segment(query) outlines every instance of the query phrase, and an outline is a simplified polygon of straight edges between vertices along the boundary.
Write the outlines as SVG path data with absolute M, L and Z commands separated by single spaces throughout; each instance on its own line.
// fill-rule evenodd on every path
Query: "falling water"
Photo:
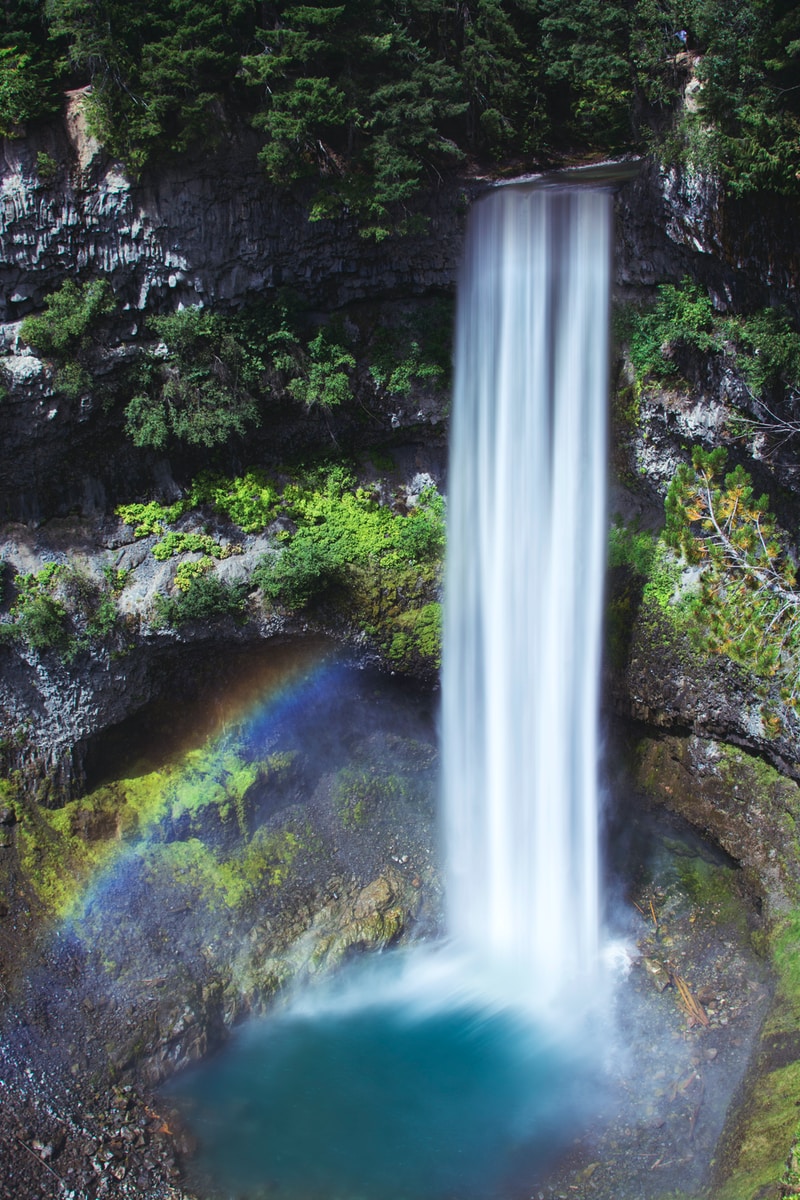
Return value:
M 454 413 L 451 447 L 449 535 L 443 686 L 444 776 L 449 922 L 454 939 L 542 1007 L 555 1000 L 568 982 L 590 972 L 596 961 L 598 937 L 597 720 L 605 508 L 607 349 L 611 200 L 603 189 L 505 186 L 474 207 L 459 295 Z

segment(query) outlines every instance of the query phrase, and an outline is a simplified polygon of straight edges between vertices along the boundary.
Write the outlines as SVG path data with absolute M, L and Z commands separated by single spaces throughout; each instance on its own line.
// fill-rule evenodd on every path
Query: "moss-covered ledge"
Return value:
M 634 784 L 642 796 L 677 813 L 715 841 L 741 865 L 747 887 L 761 900 L 767 929 L 753 934 L 775 974 L 775 993 L 745 1082 L 728 1121 L 713 1168 L 708 1200 L 772 1200 L 800 1193 L 797 1153 L 800 1092 L 800 786 L 755 755 L 732 745 L 695 735 L 654 734 L 639 727 L 626 731 Z

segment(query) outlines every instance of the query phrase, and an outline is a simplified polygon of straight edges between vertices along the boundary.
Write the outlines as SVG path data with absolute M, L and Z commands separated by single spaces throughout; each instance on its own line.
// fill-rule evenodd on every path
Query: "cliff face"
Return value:
M 134 448 L 124 434 L 122 406 L 108 401 L 146 334 L 145 317 L 191 304 L 231 308 L 290 289 L 317 315 L 357 308 L 390 325 L 396 305 L 417 306 L 426 296 L 455 294 L 466 211 L 488 182 L 468 177 L 444 181 L 421 201 L 416 215 L 425 219 L 424 232 L 380 242 L 362 238 L 349 220 L 308 222 L 303 191 L 279 193 L 264 184 L 251 135 L 240 132 L 202 160 L 182 161 L 133 181 L 86 133 L 80 93 L 70 95 L 63 121 L 28 139 L 3 142 L 0 202 L 0 353 L 7 394 L 0 409 L 0 519 L 40 522 L 54 515 L 102 513 L 131 494 L 176 492 L 173 478 L 185 479 L 204 465 L 203 457 L 185 450 L 168 456 Z M 757 305 L 789 298 L 798 276 L 798 233 L 778 204 L 753 212 L 721 200 L 713 180 L 666 173 L 646 162 L 638 176 L 617 190 L 616 282 L 621 296 L 645 295 L 657 283 L 689 275 L 705 282 L 722 305 Z M 53 386 L 53 373 L 19 338 L 19 319 L 41 309 L 45 298 L 69 278 L 83 282 L 100 276 L 111 283 L 118 309 L 96 356 L 95 376 L 107 390 L 102 399 L 90 389 L 72 399 Z M 304 452 L 333 435 L 342 446 L 376 435 L 339 412 L 331 422 L 284 405 L 273 410 L 247 440 L 233 438 L 219 464 L 230 470 L 280 454 Z M 378 419 L 410 424 L 412 415 L 385 411 Z M 427 440 L 431 429 L 412 433 L 412 440 Z
M 355 300 L 395 294 L 414 294 L 451 286 L 459 253 L 460 231 L 452 216 L 462 189 L 445 187 L 425 209 L 430 223 L 426 234 L 384 247 L 360 237 L 350 221 L 308 223 L 302 198 L 265 187 L 253 138 L 240 133 L 202 159 L 182 163 L 134 181 L 87 135 L 78 93 L 70 97 L 64 122 L 33 140 L 6 140 L 3 146 L 0 233 L 3 273 L 0 288 L 0 318 L 9 322 L 32 310 L 69 275 L 106 275 L 135 326 L 139 312 L 178 305 L 236 303 L 282 285 L 298 290 L 325 311 Z M 42 178 L 43 154 L 55 165 Z
M 193 304 L 233 307 L 289 287 L 321 316 L 337 310 L 371 312 L 373 320 L 391 323 L 393 310 L 423 304 L 432 294 L 454 294 L 466 212 L 488 182 L 469 178 L 445 181 L 419 205 L 428 225 L 423 233 L 377 242 L 363 239 L 349 220 L 308 222 L 301 192 L 279 193 L 263 184 L 251 135 L 241 132 L 202 161 L 180 162 L 134 181 L 87 134 L 78 92 L 69 97 L 63 121 L 26 140 L 6 140 L 3 146 L 0 218 L 0 338 L 8 394 L 0 406 L 0 515 L 32 524 L 71 513 L 86 516 L 97 532 L 81 534 L 104 549 L 102 522 L 115 502 L 147 494 L 170 498 L 206 461 L 189 450 L 169 455 L 134 448 L 123 432 L 123 412 L 89 392 L 73 400 L 54 389 L 51 370 L 18 339 L 19 323 L 67 278 L 108 278 L 119 309 L 98 359 L 97 375 L 111 386 L 144 337 L 146 315 Z M 742 307 L 792 301 L 800 270 L 800 231 L 778 200 L 757 206 L 725 200 L 712 179 L 664 171 L 645 161 L 637 176 L 617 189 L 616 286 L 623 299 L 648 297 L 656 284 L 688 275 L 707 285 L 719 306 Z M 368 422 L 361 411 L 324 414 L 278 404 L 248 439 L 235 439 L 215 463 L 228 470 L 327 444 L 349 449 L 387 438 L 413 471 L 444 436 L 444 408 L 379 404 L 372 395 Z M 771 743 L 750 711 L 746 684 L 731 689 L 722 677 L 710 709 L 701 665 L 687 674 L 684 658 L 666 676 L 650 665 L 648 631 L 638 628 L 626 672 L 615 674 L 612 688 L 618 710 L 650 722 L 732 737 L 786 765 L 793 759 L 795 735 Z M 643 404 L 630 444 L 637 478 L 616 493 L 612 506 L 657 523 L 667 484 L 690 439 L 713 445 L 726 418 L 730 380 L 709 377 L 693 398 L 663 394 Z M 46 683 L 32 678 L 50 672 L 35 653 L 6 675 L 5 711 L 35 729 L 41 720 L 41 744 L 75 747 L 105 722 L 121 720 L 126 705 L 91 699 L 115 693 L 115 670 L 96 662 L 66 708 L 97 717 L 75 723 L 48 716 L 47 694 L 60 697 L 53 714 L 75 690 L 59 665 Z M 787 468 L 780 482 L 793 491 L 794 475 Z M 121 674 L 144 670 L 128 661 Z M 151 694 L 148 684 L 130 694 Z

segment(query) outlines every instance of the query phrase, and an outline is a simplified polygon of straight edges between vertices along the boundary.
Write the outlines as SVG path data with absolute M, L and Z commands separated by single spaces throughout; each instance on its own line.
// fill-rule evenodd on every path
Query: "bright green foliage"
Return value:
M 707 452 L 698 447 L 693 452 L 692 465 L 680 467 L 670 487 L 666 504 L 667 519 L 666 536 L 670 544 L 681 551 L 689 562 L 704 564 L 700 594 L 695 611 L 704 648 L 722 654 L 766 677 L 778 677 L 785 702 L 795 707 L 800 689 L 800 594 L 796 587 L 796 573 L 786 538 L 770 513 L 767 496 L 755 497 L 749 476 L 740 465 L 723 477 L 726 454 L 723 449 Z
M 231 479 L 209 474 L 202 475 L 193 481 L 191 489 L 191 501 L 193 505 L 208 503 L 247 533 L 260 532 L 276 515 L 279 491 L 260 470 L 250 470 L 243 476 Z
M 356 366 L 354 357 L 341 346 L 331 341 L 328 331 L 322 328 L 308 346 L 308 352 L 302 361 L 299 374 L 288 383 L 288 392 L 311 408 L 315 403 L 327 408 L 338 405 L 352 398 L 349 374 Z
M 161 561 L 192 552 L 203 557 L 179 563 L 175 584 L 179 597 L 156 597 L 155 627 L 229 614 L 242 615 L 246 592 L 259 586 L 265 601 L 294 612 L 323 599 L 350 621 L 355 621 L 378 642 L 401 670 L 440 665 L 441 612 L 438 600 L 445 535 L 444 500 L 432 487 L 424 491 L 404 513 L 379 502 L 376 492 L 359 486 L 350 470 L 340 466 L 323 473 L 313 472 L 280 490 L 257 471 L 232 480 L 206 475 L 192 483 L 189 498 L 168 508 L 156 503 L 122 506 L 117 511 L 127 523 L 135 525 L 135 536 L 161 535 L 152 552 Z M 213 561 L 239 552 L 238 544 L 223 547 L 209 534 L 165 529 L 196 503 L 211 503 L 254 533 L 263 529 L 265 522 L 282 516 L 291 522 L 294 532 L 284 529 L 276 539 L 276 548 L 264 556 L 252 573 L 250 585 L 228 586 L 211 573 Z
M 194 580 L 207 573 L 213 567 L 213 559 L 207 555 L 198 560 L 184 560 L 178 565 L 175 576 L 174 585 L 179 592 L 184 593 L 189 591 Z
M 46 355 L 59 356 L 75 351 L 87 345 L 94 332 L 98 319 L 114 311 L 115 304 L 109 283 L 103 279 L 97 279 L 79 286 L 69 279 L 45 300 L 45 313 L 41 316 L 31 316 L 24 319 L 20 329 L 20 338 L 38 352 Z
M 323 479 L 286 487 L 283 499 L 285 510 L 298 528 L 279 552 L 264 557 L 252 576 L 267 600 L 295 610 L 324 597 L 339 607 L 380 640 L 396 662 L 406 668 L 419 658 L 430 666 L 439 663 L 440 610 L 434 599 L 438 591 L 445 534 L 443 499 L 433 490 L 426 491 L 407 515 L 397 514 L 360 486 L 344 468 L 335 468 Z
M 388 657 L 397 668 L 403 670 L 411 670 L 420 659 L 437 669 L 441 666 L 442 622 L 442 608 L 440 602 L 432 602 L 421 607 L 398 613 L 394 620 L 396 631 L 391 638 L 387 650 Z
M 304 577 L 318 572 L 321 589 L 337 578 L 342 580 L 351 568 L 355 570 L 369 566 L 388 569 L 416 561 L 433 560 L 442 552 L 444 541 L 443 508 L 439 495 L 429 495 L 405 518 L 380 505 L 368 491 L 358 487 L 347 471 L 340 468 L 330 472 L 321 487 L 287 489 L 283 496 L 288 512 L 299 528 L 279 557 L 289 559 Z M 262 587 L 275 594 L 270 578 L 277 567 L 267 562 L 261 572 Z
M 80 916 L 80 900 L 85 882 L 113 860 L 129 844 L 148 876 L 164 880 L 169 874 L 171 888 L 186 888 L 211 907 L 237 908 L 259 889 L 281 887 L 299 856 L 315 852 L 318 843 L 311 831 L 301 826 L 257 829 L 251 837 L 250 790 L 256 782 L 279 785 L 292 767 L 292 754 L 272 755 L 264 760 L 253 759 L 237 740 L 225 737 L 185 754 L 181 760 L 154 771 L 101 786 L 93 792 L 55 809 L 41 809 L 24 799 L 20 812 L 19 849 L 24 875 L 48 910 L 58 917 Z M 175 826 L 186 822 L 186 840 L 174 840 Z
M 110 565 L 106 565 L 103 569 L 102 573 L 112 595 L 115 598 L 119 597 L 130 579 L 132 572 L 130 568 L 120 568 Z
M 180 500 L 169 506 L 164 506 L 157 502 L 140 503 L 121 505 L 115 510 L 125 524 L 134 526 L 134 537 L 139 538 L 163 534 L 166 525 L 174 523 L 192 506 L 188 500 Z
M 234 552 L 230 546 L 223 547 L 210 535 L 205 533 L 169 531 L 154 546 L 152 552 L 154 557 L 159 561 L 167 561 L 172 557 L 187 553 L 194 553 L 199 552 L 209 556 L 214 559 L 223 559 L 228 557 Z
M 259 420 L 255 395 L 264 363 L 250 353 L 231 321 L 204 309 L 188 307 L 168 316 L 151 318 L 149 324 L 166 346 L 166 354 L 151 352 L 141 370 L 140 390 L 126 406 L 126 429 L 136 445 L 164 449 L 172 437 L 196 445 L 211 447 L 225 442 L 234 434 L 241 436 Z
M 7 636 L 19 637 L 35 650 L 42 651 L 53 649 L 69 660 L 93 643 L 106 640 L 116 632 L 119 615 L 115 599 L 115 591 L 106 578 L 102 584 L 71 567 L 54 562 L 48 564 L 38 572 L 18 576 L 15 581 L 18 591 L 17 597 L 10 610 L 9 619 L 2 627 Z

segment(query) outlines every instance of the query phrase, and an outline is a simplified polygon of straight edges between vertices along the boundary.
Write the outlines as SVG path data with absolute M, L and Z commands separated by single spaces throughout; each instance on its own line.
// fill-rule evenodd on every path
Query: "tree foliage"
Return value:
M 164 449 L 173 437 L 192 445 L 214 446 L 225 442 L 233 435 L 243 436 L 249 427 L 259 421 L 256 394 L 265 362 L 252 349 L 231 321 L 219 314 L 201 308 L 187 308 L 170 315 L 150 319 L 151 330 L 164 340 L 148 357 L 140 372 L 139 388 L 126 407 L 126 429 L 136 445 Z
M 94 133 L 136 172 L 155 159 L 221 138 L 234 121 L 249 120 L 264 137 L 260 155 L 267 177 L 281 187 L 313 180 L 312 217 L 356 214 L 364 233 L 377 238 L 415 226 L 410 200 L 466 155 L 492 162 L 521 158 L 555 161 L 579 152 L 640 149 L 659 141 L 662 155 L 717 167 L 737 195 L 765 188 L 796 196 L 800 171 L 800 9 L 790 0 L 575 0 L 336 0 L 165 0 L 157 9 L 131 0 L 6 0 L 0 26 L 0 131 L 9 132 L 54 107 L 58 87 L 92 85 L 86 101 Z M 668 135 L 691 68 L 701 82 L 698 111 L 684 114 L 677 137 Z
M 165 0 L 156 7 L 133 0 L 49 0 L 48 10 L 52 36 L 65 46 L 68 65 L 93 85 L 88 107 L 95 134 L 133 168 L 141 168 L 154 152 L 180 151 L 194 142 L 207 141 L 215 125 L 219 128 L 219 101 L 235 84 L 241 44 L 252 27 L 254 7 L 250 0 Z
M 784 699 L 794 707 L 800 696 L 800 600 L 791 546 L 770 512 L 767 496 L 756 496 L 749 476 L 741 465 L 725 475 L 726 452 L 722 447 L 710 452 L 696 446 L 691 463 L 680 466 L 670 486 L 666 503 L 666 540 L 691 563 L 702 564 L 701 587 L 694 613 L 705 649 L 723 655 L 764 676 L 778 678 Z
M 620 340 L 627 344 L 631 362 L 640 381 L 648 379 L 680 381 L 685 356 L 696 350 L 702 355 L 724 355 L 769 418 L 754 424 L 767 432 L 772 426 L 787 432 L 787 421 L 775 415 L 771 406 L 793 406 L 800 397 L 800 334 L 786 310 L 780 307 L 761 309 L 748 314 L 724 314 L 715 312 L 709 294 L 698 284 L 686 277 L 678 286 L 668 284 L 658 287 L 656 302 L 651 307 L 624 310 L 618 315 L 617 330 Z M 797 422 L 790 423 L 797 433 Z
M 764 189 L 797 196 L 800 176 L 800 9 L 790 0 L 696 0 L 691 10 L 694 39 L 703 57 L 698 71 L 702 83 L 699 112 L 689 127 L 689 152 L 720 171 L 734 194 L 742 195 Z

